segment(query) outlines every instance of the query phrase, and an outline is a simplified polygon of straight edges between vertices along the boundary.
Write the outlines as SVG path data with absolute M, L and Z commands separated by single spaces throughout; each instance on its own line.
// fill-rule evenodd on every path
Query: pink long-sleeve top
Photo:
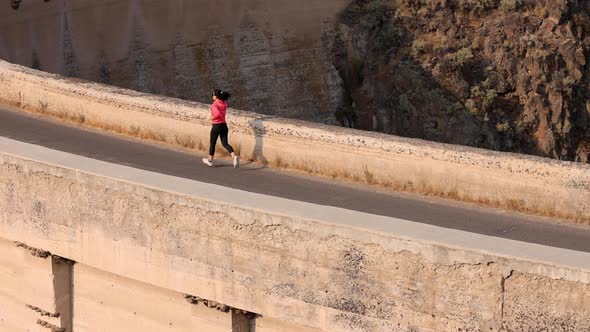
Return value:
M 210 109 L 211 111 L 211 116 L 212 124 L 221 124 L 226 123 L 226 118 L 227 104 L 226 102 L 219 99 L 218 99 L 213 102 Z

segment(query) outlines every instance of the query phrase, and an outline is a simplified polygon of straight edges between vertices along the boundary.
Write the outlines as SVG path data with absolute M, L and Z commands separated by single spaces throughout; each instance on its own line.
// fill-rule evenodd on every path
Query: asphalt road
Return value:
M 575 226 L 546 219 L 442 200 L 377 190 L 367 187 L 272 170 L 255 165 L 245 165 L 238 169 L 232 168 L 228 159 L 218 166 L 210 169 L 199 161 L 205 154 L 198 155 L 158 145 L 67 125 L 8 110 L 0 106 L 0 135 L 9 138 L 95 159 L 208 183 L 212 183 L 242 190 L 323 205 L 339 207 L 374 214 L 381 215 L 449 228 L 498 237 L 581 251 L 590 252 L 590 227 Z

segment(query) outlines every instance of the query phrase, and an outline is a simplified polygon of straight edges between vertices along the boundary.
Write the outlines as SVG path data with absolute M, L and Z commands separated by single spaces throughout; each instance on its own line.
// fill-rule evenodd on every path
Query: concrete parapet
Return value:
M 561 217 L 580 222 L 590 222 L 590 166 L 541 158 L 424 141 L 266 116 L 238 110 L 230 110 L 231 141 L 243 157 L 278 167 L 303 170 L 311 173 L 382 185 L 393 189 L 423 193 L 549 216 Z M 0 61 L 0 100 L 23 109 L 70 120 L 86 125 L 114 131 L 128 135 L 160 141 L 193 149 L 205 149 L 209 141 L 208 105 L 140 93 L 114 87 L 68 79 Z
M 534 330 L 541 325 L 547 330 L 580 331 L 590 329 L 590 254 L 474 234 L 380 216 L 265 196 L 107 163 L 1 138 L 0 146 L 0 237 L 26 244 L 75 261 L 88 267 L 178 293 L 178 301 L 186 303 L 181 294 L 190 294 L 259 315 L 261 327 L 294 324 L 300 330 L 319 331 L 483 331 Z

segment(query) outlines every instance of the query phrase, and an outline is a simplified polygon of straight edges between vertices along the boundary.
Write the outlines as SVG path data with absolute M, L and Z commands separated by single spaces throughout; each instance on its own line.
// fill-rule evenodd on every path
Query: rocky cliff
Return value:
M 0 58 L 43 70 L 148 92 L 209 103 L 211 87 L 222 87 L 233 91 L 232 107 L 263 113 L 303 119 L 430 140 L 586 162 L 590 160 L 590 78 L 587 69 L 590 53 L 590 1 L 578 0 L 323 0 L 282 1 L 232 0 L 221 3 L 208 1 L 157 1 L 123 0 L 104 2 L 85 0 L 13 1 L 0 7 Z
M 353 1 L 340 16 L 334 30 L 333 63 L 343 81 L 344 92 L 336 113 L 340 124 L 399 135 L 482 147 L 491 149 L 541 155 L 561 159 L 588 162 L 590 151 L 590 115 L 588 62 L 590 55 L 590 2 L 573 0 L 530 1 L 524 0 L 365 0 Z

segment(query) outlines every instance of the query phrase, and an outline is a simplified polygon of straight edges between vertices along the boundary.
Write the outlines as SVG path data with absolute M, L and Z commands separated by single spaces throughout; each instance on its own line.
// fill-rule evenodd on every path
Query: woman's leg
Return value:
M 239 159 L 239 158 L 235 153 L 233 148 L 228 142 L 228 132 L 229 132 L 228 128 L 226 124 L 224 124 L 221 132 L 220 133 L 222 144 L 226 150 L 230 153 L 233 159 L 233 164 L 234 168 L 238 168 L 240 164 Z
M 222 126 L 217 125 L 213 125 L 210 134 L 209 158 L 211 162 L 214 158 L 217 140 L 220 135 L 220 128 Z
M 224 124 L 221 126 L 220 133 L 221 140 L 223 147 L 233 156 L 231 157 L 235 157 L 234 149 L 233 148 L 228 142 L 228 128 L 226 124 Z

